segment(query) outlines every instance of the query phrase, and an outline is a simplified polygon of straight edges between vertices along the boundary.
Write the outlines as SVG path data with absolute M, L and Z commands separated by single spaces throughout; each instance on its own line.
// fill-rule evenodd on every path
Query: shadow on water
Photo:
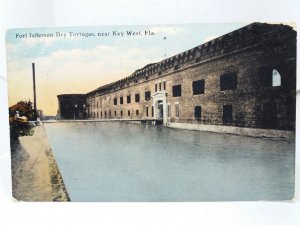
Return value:
M 290 199 L 294 192 L 294 153 L 295 145 L 294 140 L 284 141 L 205 132 L 171 129 L 160 126 L 154 126 L 146 124 L 134 124 L 118 122 L 104 122 L 86 123 L 62 123 L 46 124 L 45 128 L 70 196 L 73 201 L 198 201 L 243 200 L 277 200 Z

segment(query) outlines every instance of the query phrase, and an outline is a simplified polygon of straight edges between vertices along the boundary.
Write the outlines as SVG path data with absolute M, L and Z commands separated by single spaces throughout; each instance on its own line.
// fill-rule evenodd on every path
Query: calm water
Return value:
M 294 153 L 295 145 L 294 141 L 278 141 L 224 134 L 217 134 L 205 132 L 170 129 L 160 126 L 156 126 L 115 122 L 77 122 L 72 123 L 58 123 L 44 124 L 50 142 L 66 186 L 72 201 L 200 201 L 235 200 L 278 200 L 292 198 L 294 190 Z

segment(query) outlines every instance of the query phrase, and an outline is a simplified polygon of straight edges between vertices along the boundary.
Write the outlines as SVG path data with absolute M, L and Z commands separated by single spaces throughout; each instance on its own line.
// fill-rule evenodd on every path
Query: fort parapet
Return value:
M 102 86 L 86 94 L 87 117 L 94 119 L 136 119 L 161 118 L 166 126 L 174 123 L 212 125 L 283 130 L 295 130 L 296 70 L 296 32 L 290 27 L 285 25 L 258 23 L 253 23 L 249 25 L 214 39 L 208 42 L 156 63 L 149 64 L 121 80 Z

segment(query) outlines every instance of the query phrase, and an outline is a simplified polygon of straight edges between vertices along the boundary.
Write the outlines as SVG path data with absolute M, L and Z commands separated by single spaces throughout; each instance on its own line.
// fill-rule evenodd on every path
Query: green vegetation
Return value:
M 10 107 L 9 110 L 9 114 L 10 134 L 10 138 L 12 139 L 16 139 L 21 136 L 32 136 L 34 131 L 31 126 L 29 122 L 30 121 L 34 120 L 34 113 L 32 109 L 32 104 L 29 100 L 28 102 L 24 101 L 21 101 L 16 104 Z

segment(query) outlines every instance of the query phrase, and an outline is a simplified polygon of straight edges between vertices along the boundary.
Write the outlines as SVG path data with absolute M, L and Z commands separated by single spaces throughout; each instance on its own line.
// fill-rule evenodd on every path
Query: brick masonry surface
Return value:
M 82 118 L 95 119 L 128 119 L 167 118 L 167 123 L 185 123 L 271 129 L 282 130 L 295 130 L 296 78 L 296 33 L 291 27 L 284 25 L 273 25 L 261 23 L 254 23 L 219 37 L 206 43 L 157 63 L 149 64 L 121 80 L 103 86 L 84 95 L 77 95 L 81 100 L 80 106 Z M 193 88 L 193 82 L 201 80 L 200 91 L 195 95 Z M 60 108 L 64 107 L 63 97 L 69 95 L 59 95 L 59 102 Z M 68 118 L 61 114 L 62 119 L 72 119 L 72 113 L 68 113 Z M 155 95 L 163 96 L 163 100 L 156 101 Z M 150 98 L 146 99 L 144 94 L 150 90 Z M 126 102 L 130 97 L 130 103 Z M 167 115 L 163 116 L 164 111 Z

